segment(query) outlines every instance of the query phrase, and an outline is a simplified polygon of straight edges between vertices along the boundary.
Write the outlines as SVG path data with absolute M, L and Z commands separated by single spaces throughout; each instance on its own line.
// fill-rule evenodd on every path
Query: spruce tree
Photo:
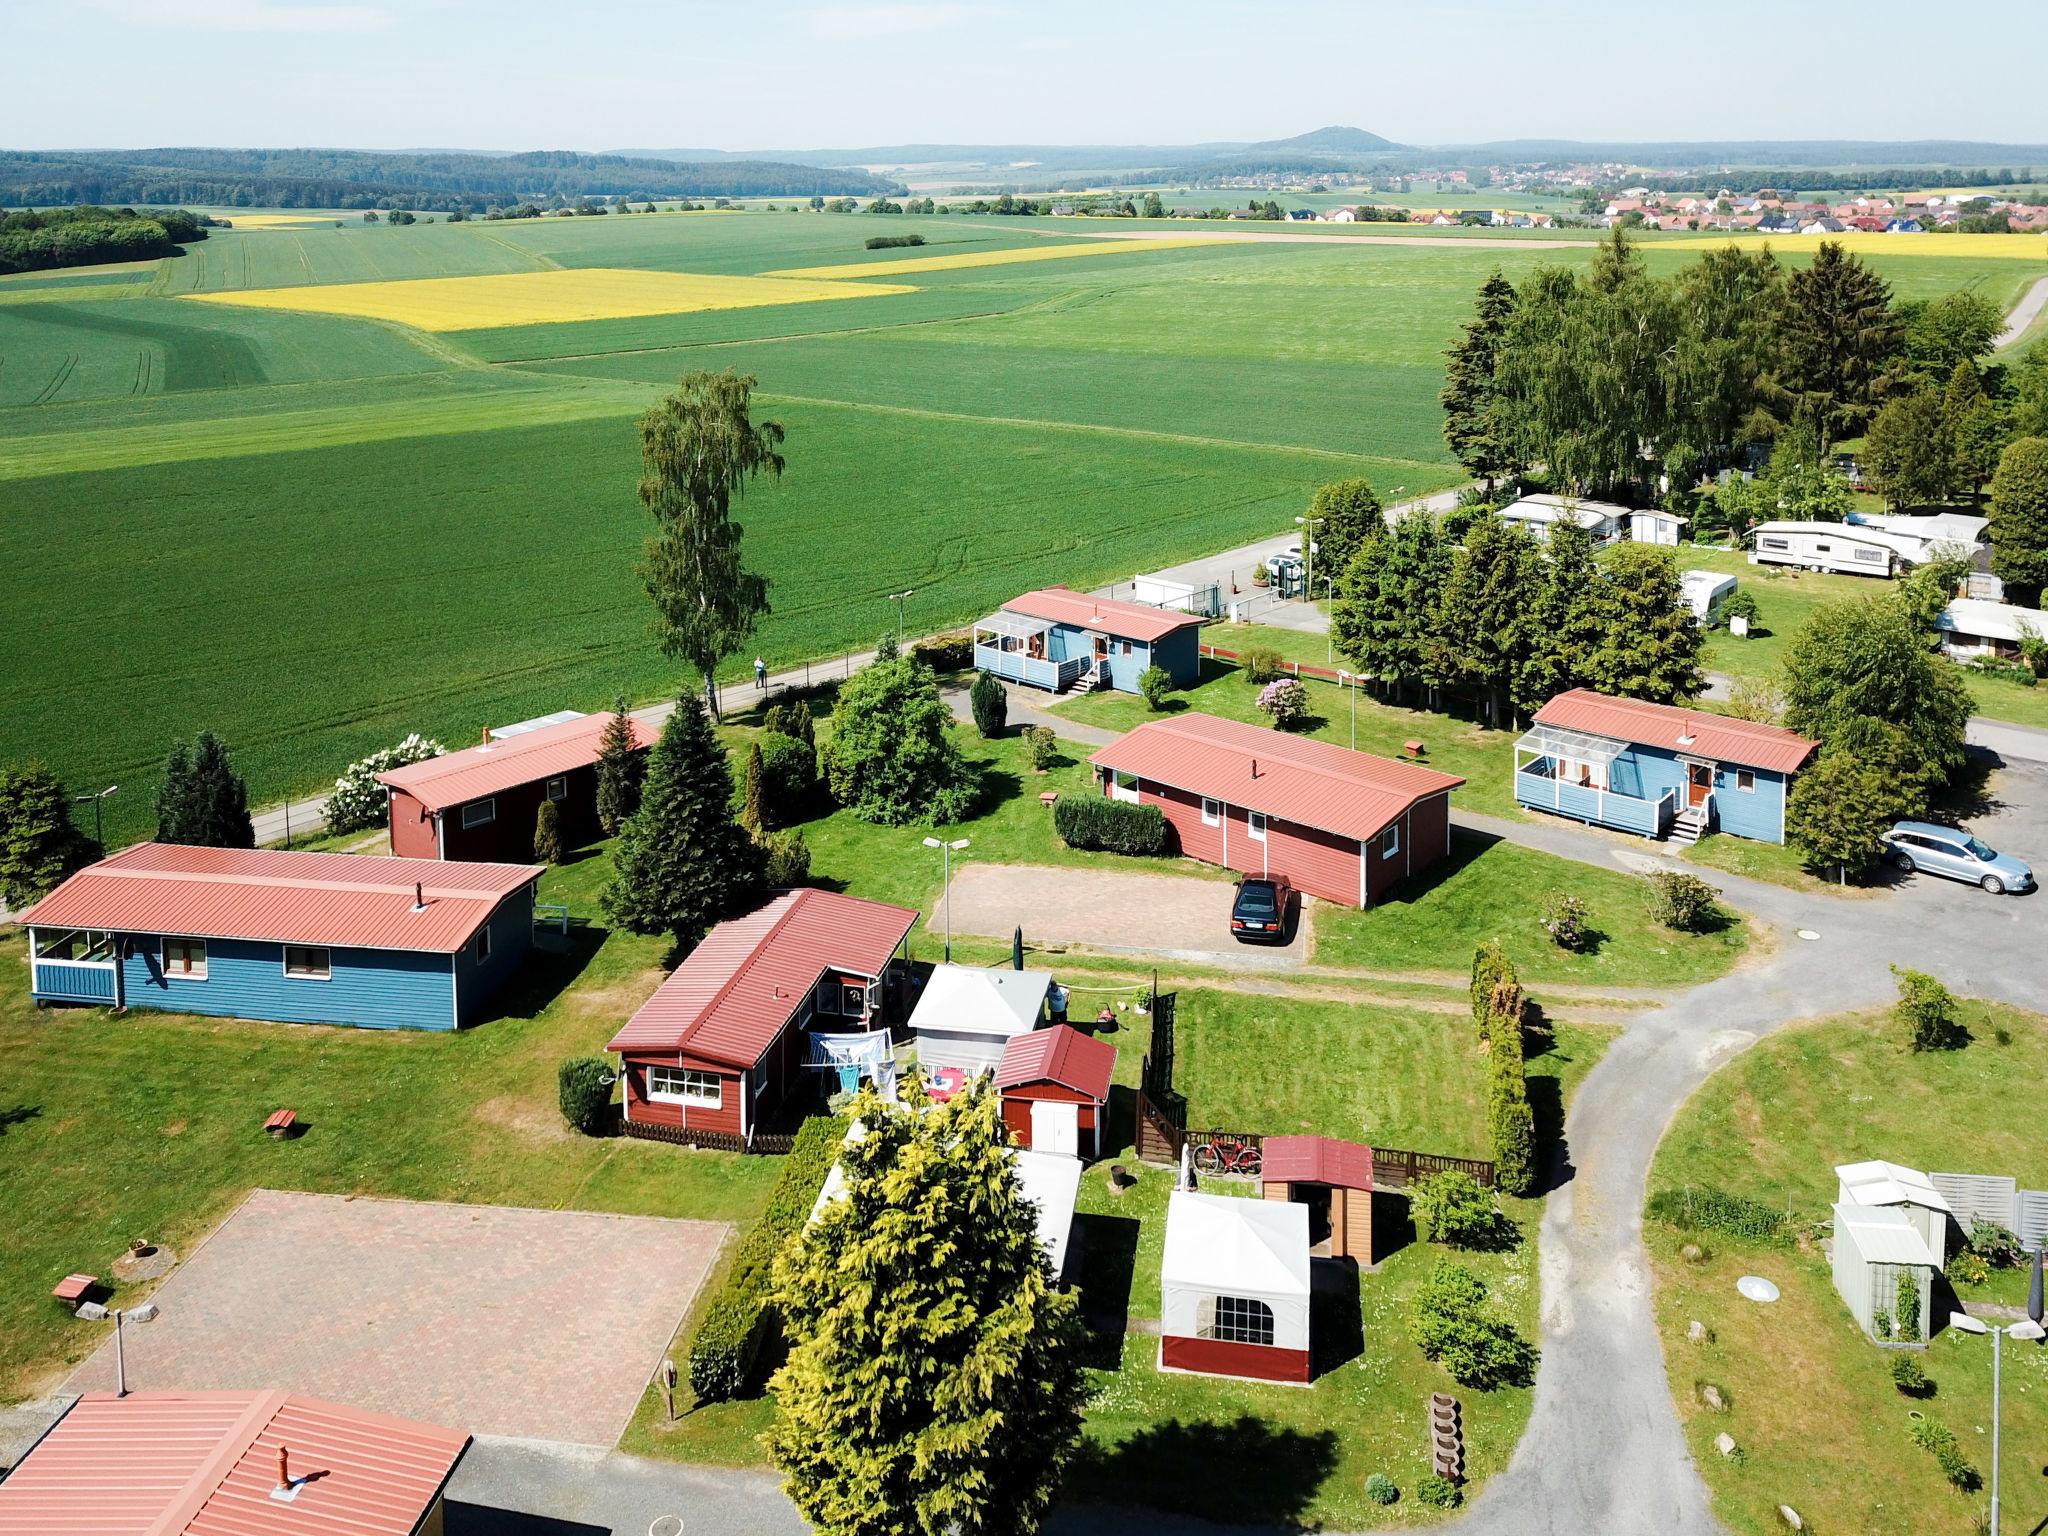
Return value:
M 1537 1179 L 1533 1113 L 1528 1101 L 1522 1036 L 1525 1008 L 1523 993 L 1515 980 L 1503 978 L 1494 986 L 1486 1031 L 1489 1044 L 1489 1083 L 1488 1126 L 1495 1167 L 1496 1188 L 1513 1196 L 1526 1196 L 1532 1193 Z
M 763 795 L 763 752 L 757 741 L 749 744 L 744 768 L 742 806 L 740 817 L 741 824 L 758 842 L 765 830 Z
M 1445 415 L 1445 438 L 1455 458 L 1475 477 L 1483 479 L 1490 494 L 1497 479 L 1514 471 L 1517 466 L 1497 394 L 1496 381 L 1501 349 L 1517 296 L 1513 287 L 1497 269 L 1480 285 L 1473 318 L 1446 354 L 1446 382 L 1439 396 Z
M 1364 544 L 1385 532 L 1384 512 L 1378 495 L 1369 481 L 1360 478 L 1324 484 L 1312 497 L 1307 514 L 1314 522 L 1314 570 L 1320 577 L 1340 578 Z
M 1546 541 L 1546 553 L 1529 612 L 1530 644 L 1513 685 L 1513 701 L 1522 712 L 1533 713 L 1553 696 L 1588 683 L 1592 658 L 1604 633 L 1600 610 L 1602 574 L 1595 560 L 1591 534 L 1573 521 L 1553 523 Z
M 1488 724 L 1499 725 L 1511 705 L 1514 687 L 1529 662 L 1535 639 L 1530 619 L 1541 584 L 1541 557 L 1535 541 L 1525 530 L 1488 515 L 1472 526 L 1452 566 L 1437 616 L 1437 642 L 1449 681 L 1480 691 Z
M 1839 242 L 1824 240 L 1809 267 L 1791 272 L 1786 281 L 1777 359 L 1771 390 L 1781 420 L 1808 422 L 1819 435 L 1822 449 L 1861 432 L 1901 372 L 1904 329 L 1891 307 L 1889 287 Z
M 1398 695 L 1443 681 L 1435 660 L 1436 618 L 1452 561 L 1452 551 L 1429 512 L 1418 509 L 1399 517 L 1385 536 L 1366 542 L 1341 578 L 1332 607 L 1332 634 L 1336 649 L 1362 673 L 1377 679 Z
M 607 916 L 638 934 L 672 933 L 681 945 L 692 946 L 710 926 L 759 894 L 763 856 L 733 815 L 731 773 L 701 700 L 687 694 L 678 701 L 649 757 L 640 806 L 622 827 L 614 855 L 614 874 L 601 899 Z
M 565 855 L 559 802 L 544 799 L 538 809 L 533 844 L 533 857 L 552 866 L 561 863 Z
M 72 799 L 64 783 L 40 760 L 0 769 L 0 903 L 17 912 L 46 895 L 74 871 L 98 856 L 100 850 L 76 828 L 71 817 Z
M 1697 697 L 1706 682 L 1700 664 L 1705 638 L 1684 594 L 1675 559 L 1667 550 L 1629 542 L 1609 553 L 1594 587 L 1599 639 L 1584 665 L 1586 682 L 1601 691 L 1661 703 L 1682 702 Z
M 179 742 L 169 752 L 156 798 L 157 828 L 154 841 L 170 844 L 191 844 L 197 842 L 196 788 L 189 747 Z
M 780 1412 L 763 1440 L 799 1513 L 823 1536 L 1025 1536 L 1040 1529 L 1079 1433 L 1086 1395 L 1078 1298 L 1058 1289 L 1036 1237 L 1036 1215 L 1017 1184 L 997 1093 L 983 1076 L 948 1103 L 927 1108 L 913 1085 L 910 1111 L 885 1105 L 865 1087 L 851 1109 L 865 1133 L 840 1153 L 843 1190 L 777 1259 L 775 1299 L 790 1354 L 770 1383 Z
M 596 809 L 601 828 L 607 836 L 614 836 L 638 807 L 646 765 L 645 754 L 635 747 L 635 739 L 624 696 L 620 694 L 601 738 L 597 764 Z
M 1942 421 L 1953 459 L 1949 493 L 1956 498 L 1973 503 L 1996 469 L 2007 424 L 1998 404 L 1987 393 L 1975 362 L 1960 359 L 1950 375 L 1942 397 Z
M 233 767 L 224 744 L 210 731 L 201 731 L 191 762 L 198 835 L 192 840 L 205 846 L 246 849 L 255 847 L 253 821 L 248 809 L 246 785 Z

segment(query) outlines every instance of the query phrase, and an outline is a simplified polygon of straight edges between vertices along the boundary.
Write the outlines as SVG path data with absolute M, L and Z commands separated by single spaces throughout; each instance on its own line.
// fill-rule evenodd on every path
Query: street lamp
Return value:
M 944 958 L 949 964 L 951 939 L 950 918 L 950 856 L 953 851 L 961 851 L 968 848 L 970 840 L 965 838 L 949 841 L 927 836 L 923 840 L 923 846 L 942 851 L 942 869 L 945 936 Z
M 1350 727 L 1351 749 L 1356 751 L 1356 709 L 1357 687 L 1361 680 L 1361 676 L 1340 669 L 1339 674 L 1340 686 L 1345 686 L 1349 694 L 1350 704 Z
M 118 785 L 110 785 L 103 790 L 93 794 L 77 795 L 72 796 L 75 803 L 93 803 L 95 816 L 95 842 L 103 847 L 101 804 L 104 800 L 118 791 Z
M 1316 528 L 1328 519 L 1324 517 L 1310 516 L 1295 516 L 1294 522 L 1305 529 L 1303 543 L 1304 569 L 1304 595 L 1312 602 L 1313 561 Z
M 898 611 L 898 641 L 900 646 L 903 638 L 904 624 L 904 604 L 907 599 L 914 594 L 915 589 L 906 589 L 901 592 L 889 594 L 887 599 L 896 604 Z
M 2000 1348 L 2002 1336 L 2008 1335 L 2020 1341 L 2038 1341 L 2048 1334 L 2040 1323 L 2028 1319 L 2002 1327 L 1988 1324 L 1964 1312 L 1957 1311 L 1950 1314 L 1949 1325 L 1962 1331 L 1979 1335 L 1989 1333 L 1993 1339 L 1994 1368 L 1993 1379 L 1990 1522 L 1990 1536 L 1998 1536 L 2000 1515 L 1999 1459 L 2000 1455 Z

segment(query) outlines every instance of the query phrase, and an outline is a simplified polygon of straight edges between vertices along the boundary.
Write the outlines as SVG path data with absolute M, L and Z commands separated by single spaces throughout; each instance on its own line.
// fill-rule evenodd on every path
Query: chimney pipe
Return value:
M 426 906 L 423 894 L 423 882 L 415 881 L 415 900 L 413 911 L 417 912 L 424 911 Z
M 288 1448 L 280 1443 L 277 1452 L 277 1486 L 280 1491 L 288 1491 L 292 1486 L 288 1464 Z
M 1257 760 L 1254 756 L 1250 763 L 1250 767 L 1251 777 L 1256 779 L 1259 775 Z
M 487 726 L 481 727 L 480 745 L 485 746 L 489 745 L 491 738 L 490 728 Z

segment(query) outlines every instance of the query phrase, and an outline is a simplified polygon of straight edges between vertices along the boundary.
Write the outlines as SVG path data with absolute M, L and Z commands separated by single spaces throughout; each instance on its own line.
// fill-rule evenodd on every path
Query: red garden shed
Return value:
M 480 745 L 387 771 L 378 776 L 389 792 L 391 851 L 403 857 L 522 862 L 533 857 L 533 841 L 540 805 L 549 800 L 559 803 L 565 847 L 591 841 L 601 833 L 596 812 L 596 764 L 610 714 L 567 715 L 488 731 Z M 628 719 L 637 751 L 651 747 L 658 732 L 643 722 Z
M 1092 1158 L 1100 1155 L 1116 1055 L 1116 1048 L 1067 1025 L 1057 1025 L 1014 1036 L 1006 1045 L 996 1076 L 1004 1121 L 1021 1147 L 1034 1151 Z
M 1329 1258 L 1353 1258 L 1362 1267 L 1374 1263 L 1372 1221 L 1373 1161 L 1370 1146 L 1323 1136 L 1268 1136 L 1262 1145 L 1261 1192 L 1264 1199 L 1299 1203 L 1309 1206 L 1312 1249 L 1327 1242 Z
M 1364 908 L 1380 900 L 1405 876 L 1428 867 L 1449 850 L 1449 792 L 1466 782 L 1459 777 L 1263 727 L 1195 712 L 1143 724 L 1091 757 L 1106 795 L 1116 800 L 1158 806 L 1175 832 L 1182 854 L 1249 874 L 1284 874 L 1297 889 L 1324 899 Z

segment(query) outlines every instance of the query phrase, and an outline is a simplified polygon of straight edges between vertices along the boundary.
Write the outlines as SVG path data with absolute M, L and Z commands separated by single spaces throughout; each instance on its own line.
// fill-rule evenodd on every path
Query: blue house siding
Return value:
M 1172 676 L 1177 687 L 1192 687 L 1200 681 L 1200 627 L 1191 625 L 1164 636 L 1152 645 L 1152 662 L 1165 670 Z
M 1058 691 L 1078 682 L 1096 666 L 1095 639 L 1101 632 L 1068 622 L 1053 622 L 1044 632 L 1044 658 L 1030 657 L 1024 649 L 1006 650 L 994 644 L 976 643 L 975 665 L 1005 678 Z M 1137 694 L 1141 675 L 1156 662 L 1171 674 L 1177 686 L 1192 687 L 1200 678 L 1199 627 L 1191 624 L 1152 643 L 1107 635 L 1106 684 L 1119 691 Z
M 485 925 L 491 935 L 489 957 L 478 963 L 475 938 L 454 956 L 457 1008 L 462 1026 L 474 1023 L 489 1000 L 523 963 L 531 947 L 533 924 L 533 888 L 525 887 L 505 899 Z
M 294 1023 L 321 1023 L 373 1028 L 453 1029 L 456 1022 L 454 992 L 448 955 L 405 951 L 331 948 L 331 976 L 326 980 L 285 976 L 281 943 L 214 938 L 207 941 L 207 977 L 201 981 L 166 978 L 162 966 L 161 934 L 123 934 L 122 997 L 128 1007 Z
M 1688 801 L 1688 764 L 1672 751 L 1632 745 L 1613 760 L 1608 769 L 1608 793 L 1603 797 L 1572 783 L 1559 784 L 1544 773 L 1522 771 L 1515 776 L 1518 803 L 1539 810 L 1553 810 L 1589 822 L 1647 836 L 1660 835 L 1662 826 L 1652 830 L 1645 806 L 1670 795 L 1673 810 L 1682 810 Z M 1788 776 L 1775 771 L 1746 769 L 1734 764 L 1715 764 L 1712 782 L 1712 830 L 1766 842 L 1783 843 Z M 1738 787 L 1746 775 L 1751 788 Z

